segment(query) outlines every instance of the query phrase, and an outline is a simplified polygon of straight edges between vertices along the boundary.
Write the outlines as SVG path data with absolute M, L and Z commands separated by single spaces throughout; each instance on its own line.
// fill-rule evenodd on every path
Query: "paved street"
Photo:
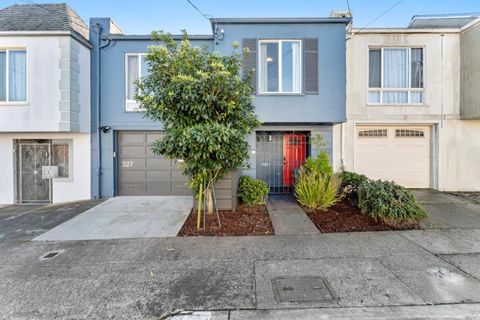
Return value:
M 11 213 L 12 207 L 0 209 L 0 219 L 5 236 L 0 246 L 0 315 L 5 319 L 156 319 L 170 314 L 175 319 L 317 319 L 323 317 L 330 319 L 383 319 L 394 314 L 398 320 L 424 316 L 431 319 L 472 318 L 480 314 L 480 228 L 443 228 L 411 231 L 240 237 L 151 238 L 77 241 L 28 241 L 39 234 L 23 232 L 21 236 L 7 228 L 25 229 L 25 223 L 36 229 L 54 226 L 62 222 L 60 206 L 48 215 L 44 209 L 36 208 L 23 215 Z M 34 215 L 30 224 L 23 222 L 29 215 Z M 52 259 L 45 258 L 46 254 L 58 252 Z M 96 203 L 84 204 L 83 210 Z M 79 206 L 69 217 L 79 213 Z M 189 314 L 178 314 L 187 310 Z

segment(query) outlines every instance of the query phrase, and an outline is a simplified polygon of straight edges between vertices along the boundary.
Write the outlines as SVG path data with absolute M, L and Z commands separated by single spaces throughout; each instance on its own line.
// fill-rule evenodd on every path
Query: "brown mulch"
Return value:
M 265 205 L 249 206 L 239 205 L 235 212 L 229 211 L 220 211 L 219 213 L 222 226 L 221 229 L 218 225 L 216 214 L 206 214 L 206 230 L 197 230 L 196 226 L 197 222 L 197 211 L 193 209 L 177 236 L 255 236 L 274 235 L 274 230 Z M 203 226 L 203 214 L 202 216 L 202 228 Z
M 362 214 L 360 210 L 355 205 L 354 201 L 346 198 L 339 203 L 325 210 L 311 210 L 304 208 L 305 211 L 312 221 L 321 232 L 329 233 L 334 232 L 351 232 L 374 231 L 399 230 L 420 229 L 418 222 L 407 222 L 399 224 L 388 223 L 381 221 L 376 221 L 368 215 Z

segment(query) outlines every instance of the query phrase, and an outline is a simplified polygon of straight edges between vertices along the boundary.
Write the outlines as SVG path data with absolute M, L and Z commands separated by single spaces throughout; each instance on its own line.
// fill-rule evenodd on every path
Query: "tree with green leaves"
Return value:
M 145 59 L 148 66 L 148 74 L 137 83 L 139 90 L 136 98 L 146 117 L 163 123 L 164 134 L 153 146 L 153 152 L 169 159 L 183 159 L 182 170 L 189 178 L 189 185 L 195 192 L 198 202 L 198 215 L 197 228 L 200 227 L 201 202 L 205 196 L 209 213 L 213 212 L 212 197 L 212 185 L 224 176 L 226 172 L 240 168 L 248 157 L 249 148 L 245 137 L 260 124 L 255 114 L 252 99 L 251 73 L 242 78 L 241 71 L 242 60 L 248 52 L 238 53 L 238 43 L 233 44 L 233 54 L 225 56 L 211 52 L 205 47 L 192 47 L 185 31 L 183 40 L 178 43 L 168 34 L 161 32 L 152 32 L 152 38 L 158 43 L 150 47 Z

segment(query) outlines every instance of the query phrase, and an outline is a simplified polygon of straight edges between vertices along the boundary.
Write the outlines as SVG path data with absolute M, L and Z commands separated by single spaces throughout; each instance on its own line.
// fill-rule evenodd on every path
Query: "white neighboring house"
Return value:
M 442 15 L 438 16 L 414 16 L 408 28 L 392 29 L 371 29 L 353 30 L 347 41 L 347 120 L 343 129 L 344 148 L 343 163 L 345 169 L 365 174 L 371 178 L 393 180 L 407 187 L 416 188 L 431 188 L 444 191 L 480 191 L 480 183 L 480 20 L 477 15 Z
M 0 174 L 0 204 L 40 202 L 50 203 L 86 199 L 90 199 L 90 45 L 88 38 L 88 27 L 74 11 L 65 4 L 26 4 L 10 6 L 0 11 L 0 157 L 1 161 Z

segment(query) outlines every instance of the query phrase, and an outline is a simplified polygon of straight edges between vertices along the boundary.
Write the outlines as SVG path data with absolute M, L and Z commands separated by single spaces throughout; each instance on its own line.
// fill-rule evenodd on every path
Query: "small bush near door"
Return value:
M 379 180 L 374 181 L 368 180 L 361 183 L 358 187 L 358 206 L 363 214 L 368 214 L 376 221 L 380 220 L 395 224 L 404 221 L 418 221 L 427 217 L 426 213 L 420 206 L 411 192 L 405 188 L 392 182 Z
M 255 205 L 264 204 L 267 195 L 269 191 L 267 184 L 263 181 L 259 179 L 254 179 L 248 176 L 242 176 L 239 180 L 237 193 L 240 200 L 243 204 L 250 205 Z

